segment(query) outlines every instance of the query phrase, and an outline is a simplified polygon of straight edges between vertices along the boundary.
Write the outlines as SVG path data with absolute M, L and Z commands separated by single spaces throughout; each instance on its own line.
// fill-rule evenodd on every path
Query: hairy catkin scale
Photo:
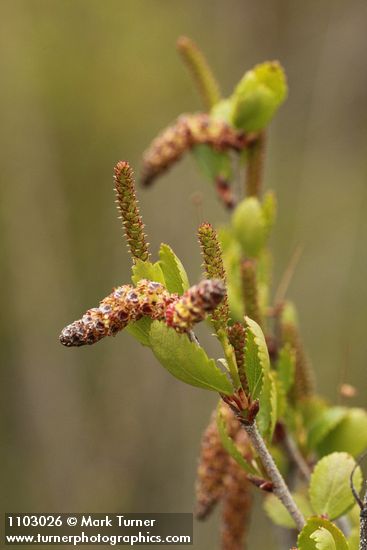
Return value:
M 245 327 L 241 323 L 237 322 L 230 327 L 229 327 L 227 332 L 230 343 L 234 349 L 235 355 L 239 376 L 243 390 L 244 389 L 246 393 L 248 389 L 248 383 L 245 370 L 245 355 L 246 333 Z
M 315 390 L 315 384 L 313 371 L 303 345 L 297 326 L 292 323 L 283 323 L 282 328 L 282 339 L 284 343 L 288 343 L 295 351 L 296 356 L 295 373 L 295 381 L 292 392 L 295 400 L 312 395 Z
M 203 265 L 207 277 L 211 279 L 221 279 L 225 285 L 226 279 L 226 275 L 223 263 L 223 256 L 221 247 L 216 232 L 210 223 L 204 223 L 199 226 L 198 233 L 198 237 L 202 252 L 203 260 L 204 260 Z M 226 293 L 219 306 L 214 310 L 212 316 L 214 323 L 226 326 L 229 319 L 229 309 L 227 297 Z
M 143 185 L 147 186 L 151 184 L 156 177 L 161 174 L 181 158 L 183 154 L 194 146 L 200 144 L 206 144 L 211 146 L 218 151 L 225 151 L 229 149 L 233 149 L 239 151 L 243 149 L 246 143 L 245 136 L 229 126 L 223 121 L 211 118 L 208 114 L 199 113 L 195 114 L 182 115 L 178 118 L 175 124 L 165 129 L 152 143 L 144 155 L 141 180 Z
M 166 289 L 159 283 L 146 280 L 141 280 L 135 288 L 130 285 L 124 285 L 117 288 L 108 296 L 101 301 L 99 307 L 88 310 L 82 318 L 64 328 L 60 336 L 60 342 L 66 346 L 80 346 L 94 344 L 106 336 L 113 336 L 126 327 L 128 323 L 135 321 L 144 315 L 148 315 L 153 319 L 164 319 L 168 304 L 177 299 L 177 295 L 170 295 Z
M 213 312 L 225 296 L 225 287 L 223 281 L 217 279 L 209 280 L 203 280 L 203 281 L 187 290 L 182 297 L 168 306 L 166 313 L 166 321 L 168 325 L 174 328 L 178 332 L 187 332 L 197 323 L 203 320 L 207 314 Z
M 217 411 L 215 410 L 212 414 L 209 424 L 203 434 L 201 442 L 201 447 L 197 472 L 196 491 L 196 517 L 201 520 L 206 519 L 222 495 L 224 486 L 223 484 L 229 461 L 229 456 L 223 447 L 220 438 L 217 427 L 216 417 Z M 225 418 L 229 434 L 234 438 L 241 429 L 240 424 L 230 409 L 225 403 L 221 403 L 220 407 L 222 416 Z
M 246 472 L 231 458 L 229 458 L 227 472 L 224 482 L 224 488 L 222 500 L 221 539 L 221 550 L 243 550 L 252 506 L 252 499 L 251 486 L 247 479 Z M 239 430 L 236 440 L 236 443 L 244 457 L 250 458 L 251 454 L 250 445 L 244 430 Z
M 146 236 L 144 233 L 144 224 L 139 212 L 138 202 L 136 196 L 134 178 L 133 172 L 128 162 L 123 161 L 119 161 L 114 169 L 114 178 L 118 209 L 121 215 L 123 222 L 124 230 L 127 241 L 133 260 L 138 259 L 145 261 L 149 259 L 149 246 L 146 240 Z

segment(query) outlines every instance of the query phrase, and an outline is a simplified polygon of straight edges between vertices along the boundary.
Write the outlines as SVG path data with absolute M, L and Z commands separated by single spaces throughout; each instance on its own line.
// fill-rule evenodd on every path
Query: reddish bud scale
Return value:
M 181 158 L 183 154 L 194 146 L 200 144 L 206 144 L 211 146 L 218 151 L 225 151 L 229 149 L 233 149 L 239 151 L 243 149 L 246 143 L 244 135 L 233 129 L 223 121 L 219 120 L 214 120 L 207 114 L 200 113 L 196 114 L 183 115 L 178 118 L 175 124 L 164 130 L 152 143 L 149 148 L 145 153 L 143 159 L 142 184 L 146 186 L 150 185 L 157 176 L 161 174 Z
M 130 285 L 124 285 L 117 288 L 108 296 L 101 301 L 99 307 L 88 310 L 82 318 L 64 328 L 60 336 L 60 342 L 66 346 L 78 346 L 94 344 L 106 336 L 113 336 L 126 327 L 128 323 L 138 320 L 145 314 L 154 319 L 164 319 L 167 306 L 178 296 L 168 294 L 167 290 L 159 283 L 146 280 L 141 280 L 135 289 Z
M 176 329 L 177 332 L 187 332 L 197 323 L 203 320 L 207 314 L 213 311 L 223 299 L 225 295 L 225 288 L 224 283 L 220 280 L 215 279 L 211 280 L 203 280 L 203 281 L 187 290 L 182 297 L 168 306 L 166 314 L 166 321 L 168 325 Z

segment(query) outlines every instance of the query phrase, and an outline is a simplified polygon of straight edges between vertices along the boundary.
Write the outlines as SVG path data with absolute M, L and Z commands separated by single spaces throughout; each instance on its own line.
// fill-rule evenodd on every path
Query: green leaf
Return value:
M 260 405 L 260 410 L 257 416 L 257 420 L 260 431 L 262 435 L 270 438 L 276 419 L 276 389 L 275 382 L 270 375 L 270 362 L 267 347 L 263 333 L 259 325 L 249 317 L 245 317 L 246 325 L 245 370 L 249 388 L 249 393 L 252 400 L 259 399 Z
M 315 541 L 316 548 L 319 550 L 337 550 L 335 540 L 333 536 L 330 531 L 328 531 L 325 527 L 321 527 L 313 532 L 310 536 L 311 539 Z
M 320 441 L 326 437 L 345 417 L 347 413 L 347 409 L 343 407 L 331 407 L 333 408 L 326 409 L 315 421 L 311 426 L 308 436 L 308 444 L 309 448 L 314 449 Z
M 225 419 L 222 414 L 220 408 L 220 403 L 217 409 L 217 424 L 218 430 L 222 444 L 224 448 L 228 453 L 247 473 L 255 475 L 258 474 L 257 469 L 244 459 L 240 451 L 231 437 L 229 436 L 227 428 Z
M 221 177 L 226 180 L 230 181 L 233 177 L 232 162 L 228 153 L 214 150 L 213 148 L 206 144 L 199 144 L 193 147 L 191 151 L 194 158 L 201 171 L 209 180 L 214 182 L 217 177 Z
M 367 445 L 367 413 L 362 409 L 356 407 L 351 409 L 346 409 L 343 417 L 325 437 L 320 440 L 317 446 L 317 451 L 321 456 L 336 451 L 344 451 L 356 457 L 366 449 Z
M 245 360 L 245 368 L 249 391 L 249 394 L 253 400 L 257 399 L 262 391 L 264 374 L 261 362 L 258 343 L 256 341 L 256 337 L 250 326 L 246 330 Z
M 251 70 L 247 72 L 236 87 L 231 97 L 232 103 L 232 109 L 231 118 L 234 126 L 247 132 L 253 132 L 261 130 L 267 125 L 287 96 L 287 85 L 284 70 L 278 62 L 274 61 L 272 62 L 266 62 L 256 66 Z
M 319 461 L 316 465 L 312 474 L 310 482 L 309 491 L 311 503 L 313 508 L 317 514 L 328 516 L 332 520 L 338 518 L 352 508 L 355 502 L 350 486 L 350 476 L 355 464 L 354 458 L 346 453 L 332 453 Z M 359 466 L 355 472 L 354 479 L 356 490 L 359 491 L 362 485 L 362 475 Z
M 165 285 L 165 281 L 161 267 L 159 262 L 153 263 L 147 261 L 137 260 L 136 261 L 132 268 L 133 273 L 132 278 L 133 283 L 136 284 L 142 279 L 147 279 L 151 281 L 158 282 Z
M 204 349 L 189 340 L 186 334 L 179 334 L 173 329 L 158 321 L 154 321 L 151 326 L 150 335 L 150 344 L 154 354 L 163 366 L 174 376 L 180 380 L 190 385 L 222 393 L 230 396 L 234 390 L 226 374 L 219 369 L 213 359 L 209 359 Z
M 353 528 L 350 535 L 348 539 L 349 550 L 359 550 L 360 544 L 360 533 L 359 528 Z
M 297 544 L 298 550 L 349 550 L 348 544 L 342 531 L 336 527 L 333 523 L 324 518 L 318 517 L 310 517 L 305 526 L 299 534 Z M 322 531 L 325 530 L 329 532 L 331 536 L 331 538 Z
M 270 494 L 265 498 L 264 505 L 264 509 L 267 514 L 274 524 L 285 528 L 294 529 L 296 526 L 294 520 L 281 502 L 274 494 Z M 299 509 L 306 518 L 313 515 L 314 513 L 306 496 L 300 493 L 292 493 L 293 498 Z
M 169 292 L 174 293 L 183 294 L 189 287 L 189 281 L 185 270 L 181 262 L 170 247 L 169 245 L 162 243 L 159 252 L 159 264 L 163 273 L 166 288 Z
M 148 317 L 142 317 L 142 318 L 128 325 L 125 330 L 142 344 L 142 345 L 150 347 L 150 331 L 152 320 Z

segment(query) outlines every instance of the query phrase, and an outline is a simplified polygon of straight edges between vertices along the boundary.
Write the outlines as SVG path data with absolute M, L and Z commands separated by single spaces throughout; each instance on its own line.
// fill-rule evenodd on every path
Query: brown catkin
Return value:
M 222 495 L 224 487 L 224 480 L 228 466 L 229 460 L 229 456 L 223 447 L 221 441 L 218 431 L 216 418 L 217 412 L 215 409 L 212 414 L 208 425 L 202 436 L 199 461 L 197 473 L 196 490 L 196 517 L 201 520 L 207 518 Z M 236 437 L 237 433 L 241 430 L 240 424 L 230 409 L 225 403 L 220 403 L 221 415 L 224 417 L 227 425 L 227 430 L 231 437 Z
M 248 383 L 246 374 L 245 369 L 245 355 L 246 333 L 246 329 L 241 323 L 237 322 L 230 327 L 227 330 L 229 341 L 232 346 L 234 350 L 238 372 L 242 387 L 246 392 L 248 389 Z
M 170 294 L 162 284 L 142 279 L 135 288 L 130 285 L 124 285 L 117 288 L 108 296 L 100 302 L 99 307 L 88 310 L 82 318 L 65 327 L 62 331 L 59 338 L 62 344 L 69 347 L 94 344 L 106 336 L 114 336 L 131 322 L 138 320 L 143 316 L 147 316 L 154 320 L 162 320 L 179 332 L 188 332 L 194 324 L 201 321 L 214 310 L 224 296 L 224 287 L 222 282 L 217 280 L 204 280 L 187 290 L 184 295 L 180 297 L 176 294 Z
M 225 287 L 222 281 L 217 279 L 207 279 L 192 287 L 185 292 L 178 300 L 174 302 L 167 308 L 166 317 L 167 324 L 172 327 L 178 332 L 187 332 L 197 323 L 203 320 L 209 312 L 211 314 L 223 299 L 225 295 Z
M 315 385 L 314 374 L 310 363 L 305 351 L 297 326 L 289 322 L 282 324 L 282 339 L 284 343 L 288 343 L 295 351 L 296 356 L 295 371 L 295 380 L 292 392 L 294 399 L 297 400 L 312 395 L 315 391 Z
M 80 320 L 74 322 L 63 329 L 60 336 L 60 342 L 66 346 L 81 346 L 94 344 L 106 336 L 114 336 L 131 322 L 136 321 L 144 315 L 147 315 L 153 319 L 164 319 L 167 307 L 173 300 L 177 299 L 177 295 L 170 295 L 166 289 L 159 283 L 142 279 L 135 288 L 130 285 L 125 285 L 118 287 L 108 296 L 101 301 L 98 308 L 93 308 L 87 311 Z
M 225 151 L 231 149 L 239 151 L 244 148 L 246 141 L 243 133 L 240 133 L 221 120 L 211 118 L 208 114 L 200 113 L 180 116 L 174 124 L 166 129 L 154 139 L 150 146 L 144 154 L 141 181 L 144 186 L 150 185 L 156 177 L 160 175 L 182 157 L 183 154 L 194 146 L 200 144 L 205 144 L 209 145 L 218 151 Z
M 222 501 L 221 536 L 221 550 L 243 550 L 247 533 L 252 504 L 252 495 L 250 483 L 248 482 L 246 472 L 230 457 L 225 480 Z M 242 454 L 247 458 L 251 458 L 251 451 L 249 442 L 245 431 L 242 428 L 238 433 L 236 439 L 236 443 Z

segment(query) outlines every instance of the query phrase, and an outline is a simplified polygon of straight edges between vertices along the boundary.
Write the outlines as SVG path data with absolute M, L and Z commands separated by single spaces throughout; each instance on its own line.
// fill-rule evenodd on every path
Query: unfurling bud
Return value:
M 209 111 L 220 99 L 220 95 L 219 86 L 210 68 L 206 59 L 201 51 L 195 43 L 190 38 L 183 36 L 177 40 L 177 47 L 181 55 L 191 74 L 195 84 L 196 84 L 203 99 L 205 108 Z
M 266 243 L 269 231 L 266 219 L 260 202 L 254 197 L 250 197 L 243 200 L 236 208 L 233 214 L 232 221 L 232 225 L 237 239 L 241 246 L 243 254 L 248 257 L 257 257 Z
M 229 461 L 229 455 L 222 445 L 217 426 L 216 418 L 217 412 L 214 411 L 207 427 L 202 436 L 199 463 L 197 472 L 196 491 L 196 517 L 201 520 L 206 519 L 213 509 L 215 505 L 222 496 L 224 488 L 224 480 Z M 221 403 L 221 414 L 226 421 L 228 433 L 233 437 L 242 429 L 239 422 L 230 409 L 225 403 Z
M 197 323 L 203 320 L 209 312 L 211 314 L 223 299 L 225 295 L 225 286 L 223 281 L 217 279 L 211 280 L 204 280 L 187 290 L 179 299 L 168 306 L 166 314 L 166 321 L 168 325 L 176 329 L 177 332 L 187 332 Z
M 205 113 L 183 115 L 178 118 L 175 124 L 164 130 L 152 143 L 149 148 L 145 153 L 143 159 L 143 165 L 141 181 L 143 185 L 147 186 L 152 183 L 154 179 L 181 158 L 184 153 L 189 150 L 195 145 L 204 144 L 210 145 L 215 151 L 225 151 L 231 149 L 239 151 L 243 149 L 246 143 L 246 139 L 243 133 L 234 130 L 228 124 L 221 120 L 214 119 Z
M 134 178 L 133 172 L 128 162 L 123 161 L 119 161 L 114 169 L 114 176 L 115 188 L 117 199 L 117 203 L 123 222 L 124 230 L 127 241 L 133 260 L 138 259 L 146 262 L 149 258 L 149 250 L 144 231 L 144 224 L 139 212 L 138 202 L 136 196 Z
M 236 87 L 232 96 L 232 110 L 231 117 L 233 125 L 237 128 L 247 132 L 257 132 L 265 128 L 287 96 L 287 85 L 284 70 L 278 62 L 274 61 L 272 62 L 266 62 L 258 65 L 246 73 Z
M 252 505 L 251 488 L 245 471 L 230 457 L 224 485 L 221 530 L 221 548 L 224 550 L 243 550 Z M 236 445 L 244 456 L 251 457 L 250 443 L 244 430 L 240 430 L 236 438 Z
M 206 276 L 211 279 L 220 279 L 225 284 L 226 280 L 226 276 L 222 258 L 223 256 L 222 250 L 218 238 L 217 234 L 211 224 L 207 223 L 200 224 L 198 231 L 198 236 L 204 261 L 204 267 Z M 229 310 L 227 296 L 226 293 L 221 303 L 214 311 L 212 315 L 214 323 L 217 324 L 226 326 L 229 318 Z
M 60 336 L 60 342 L 66 346 L 81 346 L 94 344 L 106 336 L 114 336 L 131 322 L 135 321 L 145 315 L 155 319 L 163 319 L 168 305 L 178 296 L 170 295 L 166 289 L 159 283 L 142 279 L 135 288 L 130 285 L 124 285 L 117 288 L 108 296 L 101 301 L 99 307 L 88 310 L 82 318 L 64 328 Z

